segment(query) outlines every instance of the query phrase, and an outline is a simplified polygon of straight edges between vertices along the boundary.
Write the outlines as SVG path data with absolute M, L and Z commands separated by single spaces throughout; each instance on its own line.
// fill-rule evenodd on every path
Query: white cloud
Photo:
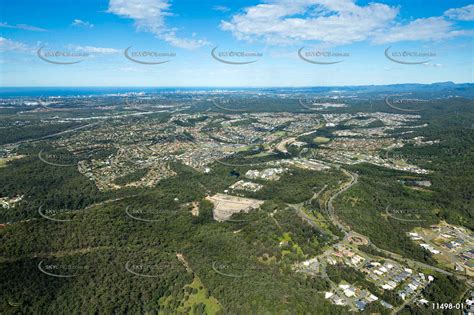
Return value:
M 443 14 L 449 18 L 456 20 L 467 21 L 474 21 L 474 5 L 469 5 L 464 7 L 458 8 L 453 8 L 448 10 Z
M 0 22 L 0 27 L 4 28 L 8 28 L 25 30 L 42 32 L 46 31 L 45 29 L 34 26 L 23 24 L 9 25 L 8 23 L 4 22 Z
M 176 29 L 167 28 L 165 24 L 165 17 L 173 14 L 170 11 L 170 5 L 168 0 L 110 0 L 109 5 L 108 12 L 123 17 L 134 19 L 136 28 L 139 30 L 150 32 L 159 38 L 167 42 L 171 45 L 182 48 L 191 49 L 200 47 L 209 43 L 205 40 L 201 40 L 182 38 L 177 37 L 176 33 Z
M 244 8 L 243 13 L 233 15 L 230 21 L 222 21 L 220 25 L 221 29 L 231 32 L 238 39 L 251 41 L 256 40 L 263 40 L 270 44 L 292 44 L 305 41 L 316 41 L 333 45 L 347 44 L 367 40 L 378 44 L 402 41 L 416 41 L 441 40 L 470 34 L 470 32 L 456 29 L 454 22 L 449 20 L 445 17 L 432 17 L 416 19 L 408 23 L 403 24 L 395 22 L 400 8 L 374 2 L 364 5 L 357 5 L 355 0 L 274 0 L 266 3 Z M 445 12 L 445 16 L 455 19 L 462 20 L 472 19 L 474 10 L 474 4 L 460 9 L 451 9 Z
M 82 52 L 90 53 L 109 54 L 118 53 L 121 52 L 117 49 L 112 48 L 108 48 L 89 46 L 85 46 L 69 45 L 68 48 L 71 49 Z
M 436 68 L 443 67 L 443 65 L 438 63 L 423 63 L 422 65 L 426 67 L 432 67 Z
M 313 40 L 340 44 L 344 44 L 367 39 L 376 30 L 384 27 L 398 15 L 398 8 L 378 3 L 371 3 L 366 6 L 358 6 L 351 0 L 301 0 L 297 1 L 285 0 L 278 0 L 268 4 L 261 4 L 251 7 L 245 8 L 243 14 L 235 14 L 230 21 L 221 21 L 221 29 L 230 31 L 239 39 L 263 39 L 270 43 L 291 43 L 297 41 Z
M 381 44 L 398 42 L 403 41 L 435 41 L 447 39 L 467 34 L 465 31 L 459 31 L 454 29 L 452 22 L 446 20 L 442 17 L 433 17 L 427 18 L 417 19 L 405 25 L 399 25 L 391 27 L 378 33 L 374 38 L 374 43 Z
M 90 22 L 79 20 L 81 19 L 74 19 L 72 23 L 71 24 L 72 26 L 76 26 L 89 28 L 93 28 L 94 26 L 95 25 L 90 23 Z
M 28 46 L 20 42 L 15 41 L 2 37 L 0 37 L 0 51 L 24 51 L 28 50 Z
M 177 37 L 174 30 L 171 30 L 163 34 L 159 37 L 169 43 L 170 45 L 186 49 L 195 49 L 209 44 L 209 42 L 205 40 L 199 39 L 193 39 L 185 38 L 187 39 Z
M 228 7 L 220 5 L 216 5 L 212 7 L 213 10 L 223 12 L 227 12 L 231 10 Z

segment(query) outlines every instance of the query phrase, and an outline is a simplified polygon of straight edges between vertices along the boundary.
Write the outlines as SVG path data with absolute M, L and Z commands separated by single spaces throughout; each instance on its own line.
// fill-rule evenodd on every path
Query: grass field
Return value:
M 246 156 L 243 158 L 249 159 L 253 158 L 264 157 L 269 156 L 273 154 L 274 153 L 270 152 L 262 151 L 264 152 L 260 152 L 260 153 L 248 156 Z
M 0 158 L 0 168 L 4 167 L 8 164 L 7 163 L 16 159 L 20 159 L 24 157 L 25 156 L 19 155 L 15 156 L 13 156 L 6 158 Z
M 317 137 L 312 140 L 316 143 L 326 143 L 330 141 L 330 139 L 325 137 Z
M 184 298 L 184 305 L 181 310 L 182 311 L 188 307 L 192 308 L 193 305 L 196 305 L 201 303 L 205 305 L 206 314 L 216 314 L 220 309 L 221 311 L 221 306 L 218 300 L 211 296 L 209 296 L 207 289 L 203 285 L 200 279 L 196 276 L 191 284 L 185 286 L 185 290 L 187 288 L 194 289 L 192 293 L 188 294 L 187 292 Z

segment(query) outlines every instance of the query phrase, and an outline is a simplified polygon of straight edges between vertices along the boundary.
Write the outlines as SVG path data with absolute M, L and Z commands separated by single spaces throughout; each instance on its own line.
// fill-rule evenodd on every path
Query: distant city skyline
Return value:
M 407 83 L 430 83 L 452 81 L 458 83 L 473 82 L 473 37 L 474 5 L 467 1 L 435 2 L 413 1 L 354 1 L 350 0 L 198 1 L 136 0 L 84 1 L 43 1 L 21 0 L 8 2 L 1 0 L 2 12 L 0 19 L 0 85 L 4 87 L 38 86 L 133 87 L 292 87 L 319 86 L 376 85 Z

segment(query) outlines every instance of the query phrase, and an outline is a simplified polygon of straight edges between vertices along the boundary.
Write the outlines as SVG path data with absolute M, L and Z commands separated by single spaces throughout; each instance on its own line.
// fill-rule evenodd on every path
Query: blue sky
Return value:
M 408 83 L 428 83 L 446 81 L 473 82 L 474 20 L 474 4 L 469 1 L 431 1 L 413 0 L 396 1 L 312 0 L 229 1 L 163 0 L 41 0 L 0 0 L 0 86 L 245 86 L 312 86 Z

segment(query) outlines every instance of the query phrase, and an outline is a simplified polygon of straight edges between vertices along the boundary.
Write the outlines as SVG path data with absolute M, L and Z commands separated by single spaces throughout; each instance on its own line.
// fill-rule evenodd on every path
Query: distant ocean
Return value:
M 335 95 L 342 93 L 358 94 L 367 93 L 404 93 L 408 92 L 412 93 L 417 92 L 428 94 L 432 97 L 447 97 L 458 96 L 474 98 L 474 83 L 465 83 L 442 82 L 430 84 L 415 84 L 411 83 L 386 85 L 338 86 L 291 87 L 0 87 L 0 98 L 19 97 L 45 97 L 56 96 L 63 97 L 112 95 L 116 94 L 139 93 L 153 94 L 162 93 L 211 92 L 228 92 L 251 91 L 255 93 L 278 93 L 282 94 L 303 93 L 332 93 Z
M 136 93 L 144 92 L 147 93 L 174 92 L 185 91 L 212 90 L 215 88 L 180 88 L 138 87 L 0 87 L 0 97 L 27 97 L 50 96 L 77 96 L 100 95 L 113 94 Z
M 149 94 L 158 93 L 201 92 L 223 91 L 234 92 L 242 91 L 275 92 L 284 93 L 307 92 L 320 92 L 332 90 L 334 87 L 0 87 L 0 97 L 4 98 L 15 97 L 41 97 L 60 96 L 64 97 L 69 96 L 96 96 L 112 94 L 141 93 L 140 92 Z

